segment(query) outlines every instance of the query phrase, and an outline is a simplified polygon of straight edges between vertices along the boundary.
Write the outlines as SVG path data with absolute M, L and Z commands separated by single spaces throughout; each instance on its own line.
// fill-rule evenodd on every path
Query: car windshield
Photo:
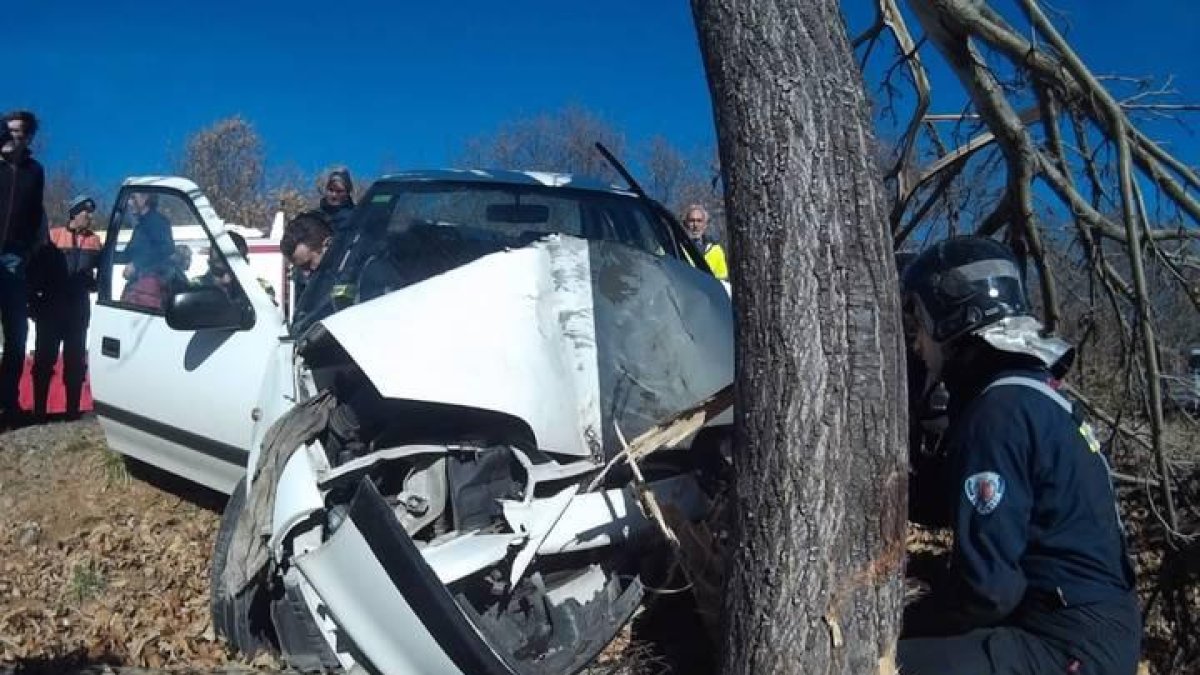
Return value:
M 511 247 L 526 245 L 548 234 L 560 233 L 591 240 L 618 242 L 655 255 L 679 255 L 667 228 L 646 203 L 632 196 L 590 190 L 520 184 L 426 181 L 395 181 L 378 183 L 359 208 L 356 225 L 374 238 L 404 237 L 422 230 L 456 230 L 456 236 Z

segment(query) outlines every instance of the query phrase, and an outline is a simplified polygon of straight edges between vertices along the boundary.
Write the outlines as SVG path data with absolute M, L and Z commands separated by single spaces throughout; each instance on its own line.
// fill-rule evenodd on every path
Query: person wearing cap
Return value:
M 86 357 L 86 336 L 90 315 L 90 293 L 96 289 L 96 275 L 103 246 L 92 225 L 96 204 L 92 198 L 82 194 L 70 202 L 67 225 L 50 228 L 49 232 L 50 244 L 40 248 L 30 263 L 30 312 L 37 325 L 33 367 L 34 413 L 36 419 L 46 419 L 48 394 L 61 347 L 63 367 L 62 378 L 66 393 L 66 415 L 68 419 L 79 418 L 82 388 L 87 368 Z
M 15 111 L 5 115 L 0 130 L 0 322 L 3 326 L 4 349 L 0 364 L 0 405 L 7 425 L 19 425 L 25 416 L 19 405 L 19 383 L 25 360 L 28 328 L 26 265 L 30 254 L 43 235 L 45 216 L 43 201 L 45 179 L 43 167 L 32 157 L 30 146 L 38 128 L 36 116 L 27 111 Z
M 950 565 L 943 579 L 933 580 L 931 592 L 907 607 L 896 659 L 905 675 L 1017 673 L 1081 673 L 1134 675 L 1140 653 L 1141 621 L 1133 576 L 1105 457 L 1089 426 L 1054 386 L 1070 365 L 1074 352 L 1066 342 L 1046 334 L 1032 315 L 1015 258 L 1005 245 L 983 237 L 953 237 L 926 250 L 908 265 L 903 278 L 905 317 L 917 353 L 931 373 L 926 382 L 944 381 L 949 393 L 949 425 L 944 442 L 949 465 L 947 482 L 940 487 L 955 531 Z
M 723 280 L 728 280 L 728 271 L 726 257 L 723 247 L 707 233 L 709 222 L 709 214 L 706 208 L 699 204 L 692 204 L 684 212 L 684 223 L 685 229 L 693 244 L 704 258 L 709 267 L 717 278 Z

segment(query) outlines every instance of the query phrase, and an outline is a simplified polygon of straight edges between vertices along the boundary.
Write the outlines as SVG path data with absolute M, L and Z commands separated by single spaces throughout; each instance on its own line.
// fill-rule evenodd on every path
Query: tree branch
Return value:
M 1162 434 L 1163 419 L 1161 382 L 1154 331 L 1149 314 L 1149 297 L 1143 264 L 1138 219 L 1134 204 L 1131 145 L 1127 129 L 1127 122 L 1117 103 L 1095 79 L 1045 15 L 1035 0 L 1020 0 L 1019 4 L 1033 26 L 1060 55 L 1068 71 L 1094 95 L 1094 101 L 1101 107 L 1114 131 L 1113 136 L 1118 146 L 1120 187 L 1122 208 L 1143 345 L 1143 356 L 1146 362 L 1155 460 L 1164 483 L 1163 496 L 1171 529 L 1178 529 L 1178 521 L 1166 463 Z

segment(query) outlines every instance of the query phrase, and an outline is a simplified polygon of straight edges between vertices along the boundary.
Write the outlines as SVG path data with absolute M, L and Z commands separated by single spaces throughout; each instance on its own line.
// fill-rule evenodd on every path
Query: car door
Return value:
M 286 334 L 282 313 L 259 284 L 206 198 L 192 182 L 178 178 L 134 178 L 124 182 L 108 225 L 98 295 L 89 332 L 90 373 L 96 410 L 111 449 L 228 494 L 244 472 L 249 449 L 290 396 L 290 345 L 280 339 Z M 216 330 L 176 330 L 167 325 L 166 308 L 173 293 L 205 285 L 217 285 L 244 310 L 245 321 L 236 328 Z

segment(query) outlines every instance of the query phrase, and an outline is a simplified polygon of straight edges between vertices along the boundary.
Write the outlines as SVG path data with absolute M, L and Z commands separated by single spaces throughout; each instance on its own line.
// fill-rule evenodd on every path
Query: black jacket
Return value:
M 50 303 L 64 301 L 71 302 L 80 301 L 86 303 L 91 292 L 96 290 L 97 281 L 96 277 L 103 245 L 99 237 L 90 230 L 73 232 L 68 227 L 55 227 L 49 230 L 49 244 L 38 248 L 31 258 L 28 268 L 28 287 L 32 302 Z
M 27 257 L 39 239 L 45 216 L 43 204 L 43 197 L 45 180 L 43 167 L 27 153 L 22 159 L 12 162 L 0 160 L 0 243 L 0 252 Z
M 352 200 L 348 200 L 345 204 L 338 206 L 329 205 L 323 197 L 320 203 L 320 209 L 327 217 L 335 235 L 342 234 L 349 230 L 351 218 L 354 212 L 355 206 Z

